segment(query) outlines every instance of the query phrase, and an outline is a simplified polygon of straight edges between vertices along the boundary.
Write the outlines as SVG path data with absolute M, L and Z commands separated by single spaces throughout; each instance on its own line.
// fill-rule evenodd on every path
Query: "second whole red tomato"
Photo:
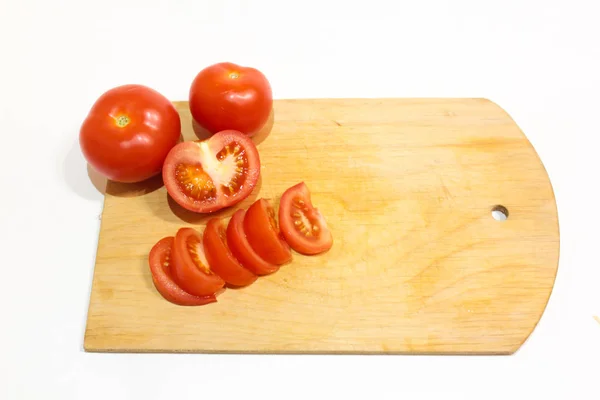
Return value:
M 193 119 L 212 134 L 224 130 L 237 130 L 249 136 L 256 134 L 267 122 L 273 105 L 272 90 L 269 82 L 262 72 L 254 68 L 242 66 L 232 63 L 224 62 L 212 65 L 201 70 L 192 82 L 189 94 L 189 106 Z
M 173 104 L 164 96 L 151 88 L 140 85 L 125 85 L 108 90 L 96 100 L 80 129 L 79 138 L 81 150 L 88 163 L 97 171 L 110 180 L 129 183 L 142 181 L 160 173 L 164 161 L 168 153 L 178 142 L 181 134 L 181 124 L 179 115 Z

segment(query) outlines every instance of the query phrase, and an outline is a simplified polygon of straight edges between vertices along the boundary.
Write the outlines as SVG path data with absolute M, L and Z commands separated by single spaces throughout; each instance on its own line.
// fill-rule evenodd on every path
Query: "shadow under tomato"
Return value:
M 211 137 L 212 135 L 213 134 L 197 122 L 192 118 L 191 118 L 193 130 L 198 140 L 205 140 Z
M 150 268 L 148 260 L 148 257 L 142 257 L 141 260 L 142 274 L 145 285 L 147 289 L 151 291 L 157 296 L 162 297 L 156 288 L 153 282 Z M 149 245 L 147 252 L 149 254 L 151 250 L 154 243 Z M 155 241 L 158 242 L 160 238 Z
M 106 194 L 118 197 L 136 197 L 151 193 L 161 188 L 164 184 L 162 178 L 162 174 L 158 172 L 158 174 L 144 181 L 133 183 L 122 183 L 109 180 L 106 187 Z
M 272 130 L 274 124 L 275 118 L 275 112 L 274 108 L 272 108 L 267 121 L 265 124 L 252 138 L 255 144 L 257 145 L 263 142 L 270 134 Z
M 106 193 L 107 183 L 108 183 L 107 178 L 97 171 L 89 164 L 87 164 L 87 173 L 91 183 L 95 188 L 99 192 L 104 195 Z
M 224 286 L 228 289 L 226 290 L 234 290 L 232 291 L 242 290 L 246 288 L 251 285 L 240 286 L 236 286 L 229 283 L 228 283 Z M 260 279 L 260 277 L 257 278 Z
M 186 209 L 179 205 L 171 196 L 166 193 L 168 205 L 173 214 L 182 221 L 189 224 L 200 225 L 206 224 L 210 219 L 215 217 L 227 219 L 231 217 L 239 208 L 247 209 L 258 197 L 262 184 L 262 177 L 260 175 L 256 185 L 248 197 L 238 203 L 226 208 L 210 213 L 197 213 Z
M 72 139 L 76 134 L 69 133 L 67 136 L 71 139 L 65 145 L 64 153 L 58 154 L 57 165 L 64 183 L 71 191 L 84 199 L 101 202 L 105 194 L 106 180 L 101 174 L 91 168 L 88 164 L 81 150 L 78 139 Z
M 264 141 L 269 135 L 273 127 L 274 123 L 275 113 L 274 108 L 272 108 L 268 119 L 261 129 L 255 134 L 251 137 L 256 146 L 257 145 Z M 192 125 L 194 132 L 196 136 L 199 140 L 205 140 L 211 137 L 212 135 L 209 131 L 196 121 L 192 117 Z

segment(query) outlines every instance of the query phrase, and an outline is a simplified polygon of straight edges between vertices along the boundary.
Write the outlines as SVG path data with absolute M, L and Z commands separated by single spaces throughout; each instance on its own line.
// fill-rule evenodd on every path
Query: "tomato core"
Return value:
M 215 155 L 222 164 L 224 173 L 232 178 L 228 181 L 226 185 L 223 185 L 224 193 L 227 196 L 232 195 L 241 188 L 245 181 L 248 171 L 249 162 L 245 151 L 236 141 L 224 147 L 224 148 Z

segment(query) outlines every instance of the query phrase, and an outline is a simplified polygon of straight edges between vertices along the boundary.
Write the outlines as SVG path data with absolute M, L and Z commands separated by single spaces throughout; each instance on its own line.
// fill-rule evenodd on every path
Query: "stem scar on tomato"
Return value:
M 130 118 L 128 116 L 124 115 L 121 115 L 117 117 L 116 116 L 115 121 L 117 126 L 122 128 L 127 126 L 130 122 Z

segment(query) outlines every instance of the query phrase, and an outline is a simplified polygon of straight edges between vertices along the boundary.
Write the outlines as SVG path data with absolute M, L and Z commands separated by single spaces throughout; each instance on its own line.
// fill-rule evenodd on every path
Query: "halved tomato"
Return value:
M 153 283 L 160 294 L 167 300 L 175 304 L 185 306 L 198 306 L 216 302 L 217 299 L 214 293 L 206 296 L 195 296 L 186 292 L 173 281 L 171 274 L 171 263 L 170 263 L 172 247 L 174 242 L 174 237 L 170 236 L 161 239 L 153 246 L 149 254 L 149 266 L 151 271 Z
M 268 262 L 277 265 L 281 265 L 290 261 L 292 257 L 290 247 L 281 236 L 278 227 L 273 208 L 267 200 L 261 198 L 249 207 L 244 218 L 244 230 L 249 243 L 256 253 L 262 258 Z
M 202 213 L 213 212 L 240 202 L 250 194 L 258 181 L 260 173 L 260 160 L 257 148 L 249 137 L 238 131 L 228 130 L 219 132 L 208 139 L 201 141 L 190 141 L 179 143 L 170 150 L 165 160 L 162 173 L 165 186 L 170 196 L 181 206 L 191 211 Z
M 243 224 L 245 213 L 244 209 L 238 209 L 233 215 L 228 223 L 226 235 L 229 248 L 237 260 L 247 269 L 258 275 L 265 275 L 270 274 L 278 270 L 278 266 L 268 262 L 259 256 L 253 249 L 249 243 L 244 230 Z
M 229 250 L 226 237 L 226 230 L 220 218 L 215 217 L 209 220 L 203 234 L 203 239 L 206 259 L 212 270 L 230 285 L 239 286 L 246 286 L 256 281 L 257 276 L 242 266 Z
M 333 241 L 331 233 L 324 218 L 317 208 L 314 208 L 311 201 L 310 192 L 305 183 L 302 182 L 287 189 L 282 196 L 279 209 L 279 221 L 282 235 L 290 246 L 299 253 L 310 255 L 324 252 L 331 248 Z
M 172 274 L 175 281 L 179 286 L 189 293 L 198 296 L 205 296 L 215 293 L 225 286 L 225 281 L 211 270 L 204 254 L 203 238 L 194 228 L 180 228 L 175 237 L 172 254 Z

